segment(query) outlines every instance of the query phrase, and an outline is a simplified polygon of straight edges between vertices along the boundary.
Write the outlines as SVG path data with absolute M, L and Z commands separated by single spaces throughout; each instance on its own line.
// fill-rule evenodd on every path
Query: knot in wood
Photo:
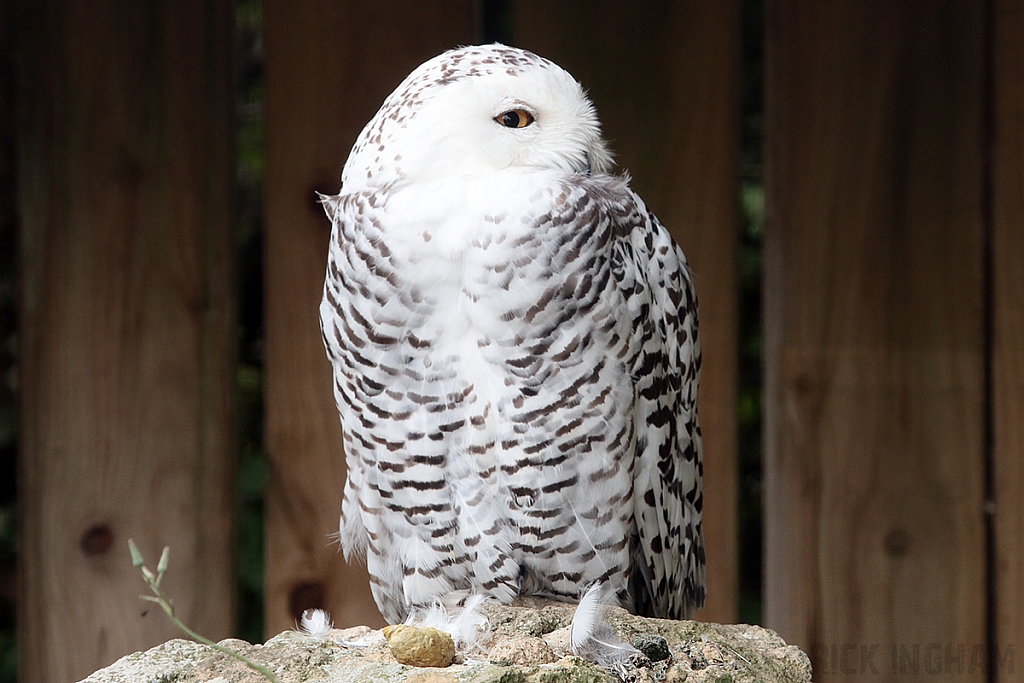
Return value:
M 107 553 L 112 546 L 114 541 L 114 533 L 109 523 L 101 522 L 92 525 L 84 531 L 80 538 L 80 548 L 86 556 L 92 557 Z

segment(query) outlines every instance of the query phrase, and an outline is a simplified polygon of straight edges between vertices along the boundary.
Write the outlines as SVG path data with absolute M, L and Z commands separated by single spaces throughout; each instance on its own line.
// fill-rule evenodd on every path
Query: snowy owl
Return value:
M 701 528 L 702 460 L 696 401 L 701 366 L 695 293 L 682 251 L 624 178 L 608 174 L 613 164 L 592 105 L 574 78 L 547 58 L 498 44 L 454 49 L 422 64 L 402 82 L 363 129 L 344 167 L 340 195 L 322 198 L 333 225 L 320 317 L 344 434 L 347 479 L 342 506 L 340 539 L 346 558 L 365 556 L 375 601 L 388 622 L 400 622 L 417 606 L 482 594 L 506 603 L 525 594 L 577 601 L 584 588 L 597 583 L 624 608 L 653 617 L 684 618 L 705 599 L 705 562 Z

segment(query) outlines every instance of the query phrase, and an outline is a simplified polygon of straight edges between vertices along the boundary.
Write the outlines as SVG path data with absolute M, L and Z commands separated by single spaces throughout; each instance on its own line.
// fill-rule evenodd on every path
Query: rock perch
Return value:
M 721 682 L 810 683 L 811 667 L 808 657 L 796 647 L 788 645 L 772 631 L 756 626 L 645 619 L 612 607 L 604 608 L 603 617 L 623 641 L 631 643 L 642 653 L 608 671 L 569 654 L 569 626 L 575 605 L 531 599 L 512 606 L 493 604 L 482 608 L 491 625 L 480 650 L 460 653 L 450 667 L 422 668 L 398 664 L 380 632 L 363 627 L 331 631 L 327 637 L 316 638 L 288 630 L 259 646 L 232 639 L 221 642 L 272 670 L 283 683 L 356 683 L 373 681 L 423 683 L 595 683 L 606 681 L 697 683 Z M 239 662 L 196 642 L 173 640 L 144 652 L 129 655 L 84 679 L 81 683 L 263 683 L 264 677 Z

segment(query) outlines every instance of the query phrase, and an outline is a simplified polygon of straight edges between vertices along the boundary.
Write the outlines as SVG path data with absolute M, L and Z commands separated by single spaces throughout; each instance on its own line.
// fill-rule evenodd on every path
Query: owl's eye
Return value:
M 505 127 L 512 128 L 523 128 L 533 123 L 534 119 L 533 115 L 522 109 L 515 109 L 503 113 L 497 116 L 494 120 Z

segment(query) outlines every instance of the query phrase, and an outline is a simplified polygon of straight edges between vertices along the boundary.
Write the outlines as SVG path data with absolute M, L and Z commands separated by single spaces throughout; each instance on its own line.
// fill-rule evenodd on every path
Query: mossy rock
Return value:
M 621 663 L 614 673 L 568 653 L 568 628 L 575 606 L 532 599 L 519 606 L 488 605 L 482 608 L 491 626 L 482 646 L 501 652 L 537 652 L 542 661 L 533 662 L 517 654 L 515 663 L 490 660 L 486 651 L 480 649 L 457 656 L 451 667 L 422 668 L 403 665 L 394 658 L 381 632 L 362 628 L 332 631 L 327 637 L 317 638 L 288 631 L 259 646 L 232 639 L 222 643 L 273 671 L 285 683 L 355 683 L 376 681 L 414 683 L 600 683 L 616 681 L 695 683 L 810 683 L 812 670 L 806 655 L 771 631 L 755 626 L 645 619 L 616 608 L 605 608 L 602 616 L 623 641 L 634 644 L 647 656 Z M 173 640 L 147 651 L 130 655 L 85 679 L 82 683 L 138 683 L 160 681 L 171 683 L 264 683 L 264 677 L 233 658 L 191 641 Z M 532 641 L 533 648 L 518 647 L 515 639 Z M 547 647 L 536 647 L 536 639 L 542 638 Z

